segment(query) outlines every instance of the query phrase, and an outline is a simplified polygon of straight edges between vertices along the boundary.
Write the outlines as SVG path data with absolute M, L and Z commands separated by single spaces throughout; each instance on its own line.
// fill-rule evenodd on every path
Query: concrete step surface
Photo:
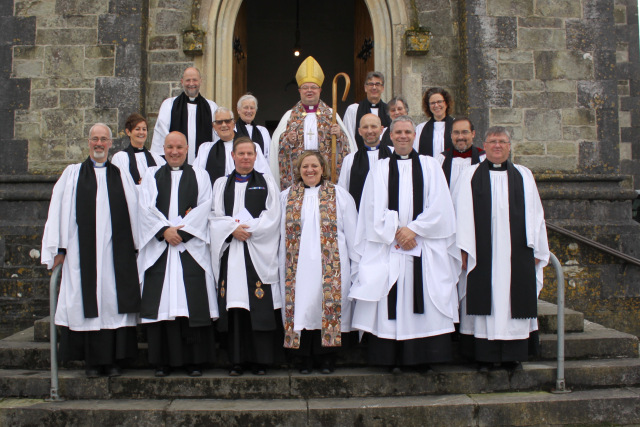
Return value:
M 607 425 L 628 426 L 640 424 L 640 388 L 622 388 L 579 391 L 566 394 L 554 394 L 547 392 L 527 392 L 472 394 L 458 394 L 443 396 L 422 396 L 270 400 L 266 399 L 248 400 L 211 399 L 69 400 L 61 402 L 45 402 L 39 399 L 21 399 L 5 398 L 0 401 L 0 425 L 15 426 L 150 426 L 154 427 L 184 425 L 194 426 L 213 425 L 238 426 L 258 425 L 303 426 L 440 426 L 582 426 Z
M 513 372 L 498 368 L 485 373 L 479 373 L 474 365 L 434 365 L 432 371 L 406 369 L 400 374 L 390 374 L 387 369 L 374 367 L 354 368 L 337 368 L 333 374 L 324 375 L 316 371 L 308 375 L 302 375 L 295 369 L 270 369 L 265 376 L 255 376 L 250 371 L 239 377 L 230 377 L 227 370 L 218 368 L 205 369 L 202 377 L 190 377 L 182 370 L 173 372 L 169 377 L 157 378 L 151 369 L 125 370 L 121 377 L 87 379 L 83 369 L 61 370 L 59 374 L 59 394 L 66 399 L 197 399 L 271 399 L 389 397 L 523 391 L 550 391 L 556 387 L 556 364 L 552 362 L 528 362 L 523 364 L 523 369 Z M 640 387 L 640 359 L 610 359 L 589 361 L 567 361 L 565 367 L 565 381 L 569 389 L 582 390 L 597 388 Z M 47 398 L 50 391 L 50 372 L 46 370 L 0 369 L 0 397 Z

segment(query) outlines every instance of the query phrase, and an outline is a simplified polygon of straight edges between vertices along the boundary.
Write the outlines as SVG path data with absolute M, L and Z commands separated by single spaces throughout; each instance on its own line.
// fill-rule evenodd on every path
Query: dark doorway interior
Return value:
M 258 124 L 262 124 L 273 130 L 284 113 L 299 101 L 295 74 L 301 62 L 309 55 L 313 56 L 320 64 L 325 75 L 321 99 L 331 106 L 332 99 L 331 89 L 333 77 L 340 71 L 349 74 L 354 85 L 354 0 L 327 0 L 320 2 L 300 1 L 300 44 L 302 52 L 298 58 L 293 55 L 296 25 L 296 0 L 245 0 L 243 7 L 245 7 L 247 43 L 246 51 L 247 81 L 247 90 L 258 98 L 259 108 L 256 120 Z M 345 103 L 339 101 L 338 112 L 342 114 L 348 105 L 354 101 L 353 86 Z M 339 99 L 344 89 L 344 82 L 342 78 L 338 84 Z

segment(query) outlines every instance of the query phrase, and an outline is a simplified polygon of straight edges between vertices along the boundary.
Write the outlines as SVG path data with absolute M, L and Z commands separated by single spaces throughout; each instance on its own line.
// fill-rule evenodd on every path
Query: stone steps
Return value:
M 0 424 L 13 426 L 30 425 L 63 426 L 73 425 L 92 426 L 118 425 L 129 426 L 219 425 L 232 426 L 261 425 L 304 426 L 329 426 L 348 425 L 371 426 L 455 426 L 590 425 L 637 425 L 640 421 L 640 388 L 623 388 L 579 391 L 567 394 L 554 394 L 547 392 L 492 393 L 480 394 L 458 394 L 443 396 L 428 396 L 298 399 L 279 400 L 261 399 L 246 400 L 208 399 L 76 400 L 58 402 L 45 402 L 35 399 L 19 399 L 7 398 L 0 401 Z
M 59 378 L 60 383 L 59 394 L 66 399 L 145 399 L 151 396 L 160 399 L 271 399 L 387 397 L 528 391 L 551 391 L 556 385 L 556 362 L 525 362 L 522 370 L 511 372 L 499 368 L 485 373 L 478 373 L 474 365 L 434 365 L 430 373 L 407 369 L 398 375 L 389 374 L 386 369 L 373 367 L 355 368 L 338 368 L 332 375 L 322 375 L 316 371 L 309 375 L 300 375 L 296 369 L 271 369 L 266 376 L 256 376 L 248 372 L 239 377 L 230 377 L 225 369 L 205 369 L 202 377 L 190 378 L 182 371 L 177 371 L 164 378 L 156 378 L 151 369 L 125 370 L 124 375 L 116 378 L 101 377 L 87 380 L 82 369 L 60 371 Z M 566 361 L 565 378 L 567 386 L 573 390 L 583 390 L 597 388 L 640 387 L 640 359 L 611 359 L 587 361 Z M 46 370 L 0 369 L 0 397 L 45 398 L 49 396 L 50 372 Z

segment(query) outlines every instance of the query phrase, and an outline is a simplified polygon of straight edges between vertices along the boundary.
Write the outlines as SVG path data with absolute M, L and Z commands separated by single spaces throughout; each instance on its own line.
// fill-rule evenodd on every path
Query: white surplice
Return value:
M 96 287 L 97 304 L 99 317 L 85 319 L 82 298 L 78 228 L 76 220 L 76 205 L 77 183 L 81 164 L 74 164 L 67 167 L 54 187 L 42 241 L 42 263 L 51 269 L 59 248 L 67 249 L 62 271 L 62 278 L 55 317 L 55 324 L 62 326 L 66 326 L 75 331 L 96 331 L 102 329 L 114 329 L 127 326 L 135 326 L 137 322 L 137 313 L 118 314 L 118 309 L 112 243 L 111 217 L 106 178 L 106 168 L 94 168 L 97 182 L 96 205 Z M 129 174 L 120 173 L 131 220 L 137 217 L 135 185 Z M 134 240 L 136 246 L 136 221 L 131 221 Z
M 434 156 L 435 156 L 435 153 L 441 153 L 444 149 L 444 143 L 445 121 L 434 121 L 434 127 L 432 143 Z M 418 124 L 416 127 L 416 135 L 415 135 L 413 147 L 416 152 L 419 152 L 420 138 L 423 130 L 425 126 L 429 121 Z M 432 117 L 430 120 L 434 120 Z
M 200 145 L 197 156 L 192 166 L 206 170 L 207 161 L 211 150 L 215 144 L 222 142 L 224 144 L 225 152 L 225 176 L 231 173 L 235 168 L 235 164 L 231 155 L 233 148 L 233 140 L 229 141 L 222 141 L 219 139 L 214 142 L 206 142 Z M 261 149 L 257 143 L 254 142 L 257 154 L 254 169 L 257 171 L 264 174 L 272 174 L 267 161 Z
M 164 100 L 159 110 L 154 129 L 150 151 L 159 155 L 164 155 L 164 141 L 169 132 L 171 121 L 171 113 L 174 101 L 178 97 L 172 97 Z M 188 150 L 187 163 L 192 164 L 196 156 L 196 126 L 197 104 L 187 103 L 188 125 Z M 215 117 L 215 112 L 218 107 L 216 103 L 210 100 L 206 100 L 210 105 L 212 121 Z M 213 130 L 213 138 L 216 139 L 218 134 Z
M 243 209 L 248 183 L 235 183 L 234 190 L 235 203 L 232 216 L 226 216 L 224 206 L 224 190 L 228 180 L 235 177 L 221 177 L 214 183 L 212 204 L 209 219 L 209 228 L 211 243 L 212 268 L 217 282 L 219 282 L 220 264 L 224 251 L 229 247 L 229 267 L 227 273 L 226 295 L 227 309 L 234 308 L 243 308 L 250 311 L 244 248 L 244 243 L 232 237 L 231 243 L 225 241 L 241 223 L 235 221 Z M 281 294 L 279 288 L 279 278 L 278 255 L 280 232 L 280 192 L 272 176 L 265 173 L 264 177 L 267 184 L 268 195 L 265 204 L 265 209 L 258 218 L 253 218 L 244 223 L 250 227 L 245 231 L 252 233 L 250 238 L 246 241 L 253 265 L 261 281 L 265 284 L 271 284 L 274 309 L 282 308 Z
M 271 138 L 267 129 L 263 126 L 257 125 L 257 128 L 261 135 L 263 139 L 264 147 L 263 154 L 266 160 L 269 158 L 269 149 L 271 142 Z M 253 131 L 253 125 L 249 124 L 245 124 L 246 130 L 247 128 L 248 135 L 252 135 Z M 237 126 L 233 129 L 237 132 Z
M 111 162 L 115 165 L 120 169 L 122 173 L 130 174 L 129 167 L 129 157 L 128 153 L 124 151 L 120 151 L 112 157 Z M 137 168 L 139 172 L 140 178 L 143 178 L 149 166 L 147 163 L 146 156 L 144 152 L 136 152 L 134 156 L 136 161 Z M 156 163 L 156 166 L 162 166 L 167 162 L 157 154 L 151 153 L 152 156 Z
M 511 319 L 510 299 L 511 265 L 511 245 L 509 215 L 508 179 L 506 171 L 490 171 L 492 202 L 491 210 L 492 252 L 491 316 L 466 315 L 466 275 L 474 269 L 477 261 L 471 180 L 479 165 L 473 165 L 465 170 L 460 177 L 454 194 L 457 214 L 457 246 L 468 253 L 467 272 L 462 272 L 459 287 L 460 310 L 461 314 L 460 325 L 460 333 L 490 340 L 515 340 L 528 338 L 530 333 L 538 329 L 537 319 Z M 533 249 L 534 257 L 540 261 L 536 266 L 537 294 L 543 287 L 543 268 L 549 261 L 549 251 L 543 209 L 533 175 L 529 169 L 520 165 L 514 165 L 523 177 L 525 202 L 525 222 L 527 245 Z
M 347 107 L 344 116 L 344 124 L 347 131 L 351 138 L 355 141 L 356 136 L 358 133 L 358 129 L 359 125 L 357 122 L 357 112 L 359 107 L 359 103 L 353 103 Z M 379 108 L 370 108 L 368 113 L 374 114 L 379 116 Z
M 294 331 L 322 329 L 323 300 L 322 285 L 321 237 L 318 187 L 305 188 L 300 221 L 301 227 L 298 263 L 296 270 L 295 287 Z M 342 295 L 341 318 L 341 332 L 351 332 L 352 303 L 348 298 L 351 285 L 357 276 L 359 256 L 354 249 L 357 213 L 353 199 L 349 193 L 340 187 L 336 186 L 337 235 L 341 269 L 341 291 Z M 290 190 L 286 189 L 281 194 L 281 235 L 279 253 L 280 283 L 281 299 L 285 301 L 286 264 L 285 231 L 287 198 Z
M 457 157 L 452 158 L 450 181 L 450 193 L 453 194 L 455 186 L 457 183 L 459 177 L 464 170 L 465 169 L 471 166 L 472 157 L 465 158 Z M 442 153 L 438 153 L 433 157 L 442 165 L 444 163 L 445 157 Z M 479 162 L 483 162 L 486 157 L 485 153 L 479 156 Z
M 349 191 L 351 172 L 355 155 L 358 152 L 352 152 L 346 156 L 343 160 L 339 177 L 337 185 Z M 368 150 L 367 154 L 369 161 L 369 173 L 377 164 L 379 153 L 379 149 L 374 150 Z M 392 153 L 394 149 L 393 147 L 389 147 Z
M 207 172 L 198 168 L 194 168 L 197 180 L 198 190 L 197 207 L 193 207 L 182 219 L 178 219 L 178 191 L 182 170 L 171 171 L 171 196 L 167 218 L 155 207 L 158 193 L 155 175 L 159 167 L 150 167 L 142 181 L 139 199 L 140 229 L 140 239 L 141 249 L 138 259 L 138 269 L 143 292 L 145 271 L 152 267 L 168 246 L 166 268 L 157 319 L 140 318 L 142 323 L 147 323 L 168 320 L 173 320 L 177 317 L 189 317 L 189 313 L 183 276 L 182 266 L 179 254 L 182 246 L 203 269 L 205 273 L 210 318 L 218 319 L 218 313 L 215 282 L 212 272 L 209 246 L 208 217 L 211 207 L 211 184 Z M 191 239 L 177 246 L 170 245 L 164 240 L 160 241 L 155 237 L 162 227 L 184 225 L 181 230 L 192 235 Z
M 269 150 L 269 166 L 274 177 L 279 184 L 280 180 L 279 157 L 280 136 L 286 131 L 292 110 L 288 110 L 283 116 L 280 121 L 272 136 L 271 143 Z M 305 117 L 304 131 L 305 139 L 304 144 L 305 150 L 318 150 L 317 131 L 317 119 L 316 114 L 307 114 Z M 339 115 L 336 114 L 336 122 L 347 136 L 349 143 L 349 152 L 355 152 L 357 149 L 355 141 L 347 130 Z
M 405 340 L 438 335 L 454 331 L 454 322 L 458 321 L 456 284 L 459 275 L 461 263 L 460 251 L 455 247 L 455 218 L 453 206 L 444 175 L 439 164 L 431 157 L 419 156 L 424 180 L 424 210 L 413 220 L 412 160 L 398 160 L 399 178 L 399 212 L 388 209 L 388 187 L 389 159 L 379 160 L 375 171 L 368 176 L 363 193 L 359 214 L 356 249 L 362 254 L 359 269 L 358 281 L 352 287 L 349 297 L 356 300 L 352 327 L 385 339 Z M 396 231 L 402 226 L 406 226 L 417 234 L 416 240 L 422 252 L 423 289 L 425 310 L 423 314 L 413 313 L 413 256 L 392 252 Z M 397 281 L 397 319 L 388 320 L 387 294 Z

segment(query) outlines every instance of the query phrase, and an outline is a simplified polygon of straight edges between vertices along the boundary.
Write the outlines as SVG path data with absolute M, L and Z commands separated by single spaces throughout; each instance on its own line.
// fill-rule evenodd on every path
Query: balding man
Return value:
M 385 145 L 381 145 L 380 136 L 382 132 L 381 119 L 375 114 L 370 113 L 362 116 L 359 125 L 358 132 L 364 142 L 362 146 L 354 153 L 349 154 L 344 159 L 338 182 L 338 184 L 347 190 L 353 197 L 357 208 L 359 209 L 360 201 L 365 181 L 369 172 L 379 159 L 388 158 L 392 152 L 391 148 Z
M 62 360 L 84 360 L 87 378 L 101 375 L 120 376 L 122 361 L 137 357 L 136 323 L 140 305 L 140 293 L 136 263 L 135 231 L 136 205 L 136 188 L 131 176 L 108 161 L 108 152 L 112 144 L 111 130 L 106 124 L 98 123 L 91 128 L 89 138 L 89 157 L 82 163 L 68 166 L 54 187 L 42 243 L 42 263 L 51 268 L 63 263 L 62 278 L 54 322 L 61 327 L 60 351 Z
M 150 152 L 160 155 L 164 154 L 163 146 L 168 132 L 178 131 L 184 134 L 187 138 L 189 149 L 187 160 L 188 164 L 192 164 L 196 157 L 200 145 L 205 142 L 215 140 L 211 124 L 217 106 L 215 102 L 205 99 L 200 93 L 202 78 L 199 69 L 190 66 L 184 72 L 180 81 L 184 91 L 179 96 L 165 99 L 160 107 L 154 131 Z

